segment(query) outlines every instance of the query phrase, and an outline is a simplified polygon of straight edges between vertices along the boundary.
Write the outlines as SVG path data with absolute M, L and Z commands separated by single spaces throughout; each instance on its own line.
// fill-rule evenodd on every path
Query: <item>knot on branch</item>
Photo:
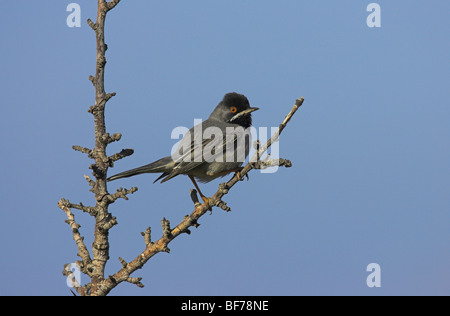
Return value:
M 229 188 L 227 184 L 228 183 L 222 183 L 220 184 L 219 185 L 218 190 L 220 193 L 220 194 L 224 195 L 228 193 L 229 192 Z
M 72 232 L 72 233 L 77 234 L 79 233 L 79 228 L 81 228 L 81 225 L 77 223 L 73 220 L 68 220 L 70 219 L 63 221 L 66 223 L 70 226 L 71 226 Z M 81 236 L 80 235 L 79 240 L 83 242 L 85 237 Z
M 101 229 L 104 231 L 108 231 L 110 229 L 114 226 L 118 224 L 116 217 L 112 216 L 114 217 L 112 217 L 102 225 Z
M 112 97 L 116 95 L 115 91 L 114 93 L 106 93 L 101 99 L 96 101 L 96 104 L 93 105 L 89 107 L 88 112 L 94 115 L 96 115 L 96 113 L 103 113 L 106 104 L 108 100 Z M 89 76 L 89 79 L 93 84 L 95 86 L 97 82 L 96 78 L 92 76 Z M 106 65 L 106 61 L 105 57 L 101 58 L 100 59 L 100 63 L 104 62 Z
M 106 64 L 107 63 L 106 58 L 105 56 L 101 56 L 97 58 L 97 67 L 100 68 L 104 68 L 104 67 Z
M 105 109 L 103 108 L 99 108 L 101 107 L 97 105 L 93 105 L 89 107 L 88 112 L 94 115 L 99 112 L 103 111 Z
M 92 171 L 93 176 L 97 179 L 103 179 L 106 175 L 105 171 L 98 167 L 97 164 L 91 164 L 89 167 Z
M 228 205 L 227 207 L 227 203 L 220 199 L 217 199 L 215 202 L 214 206 L 216 206 L 227 212 L 230 212 L 231 210 L 231 209 Z
M 58 207 L 62 209 L 66 208 L 70 208 L 70 203 L 67 199 L 61 198 L 59 202 L 58 203 Z
M 121 133 L 116 133 L 112 135 L 108 134 L 110 133 L 106 133 L 101 136 L 100 141 L 105 144 L 107 144 L 111 143 L 115 141 L 119 141 L 121 139 L 122 135 Z
M 193 218 L 193 217 L 189 215 L 185 215 L 183 220 L 187 222 L 188 227 L 192 226 L 196 228 L 197 228 L 201 225 L 197 222 L 197 220 Z

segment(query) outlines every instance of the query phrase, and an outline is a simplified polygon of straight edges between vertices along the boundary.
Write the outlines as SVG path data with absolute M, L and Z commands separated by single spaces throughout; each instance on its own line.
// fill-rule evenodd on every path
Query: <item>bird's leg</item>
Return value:
M 194 177 L 189 175 L 189 177 L 197 190 L 200 195 L 202 199 L 205 203 L 208 203 L 210 199 L 208 198 L 204 195 L 203 194 L 200 189 L 195 180 Z

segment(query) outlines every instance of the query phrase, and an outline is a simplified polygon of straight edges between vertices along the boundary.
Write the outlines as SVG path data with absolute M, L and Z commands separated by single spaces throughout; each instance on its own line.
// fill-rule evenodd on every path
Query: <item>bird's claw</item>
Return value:
M 202 195 L 201 197 L 204 202 L 205 203 L 209 204 L 210 198 L 207 197 Z

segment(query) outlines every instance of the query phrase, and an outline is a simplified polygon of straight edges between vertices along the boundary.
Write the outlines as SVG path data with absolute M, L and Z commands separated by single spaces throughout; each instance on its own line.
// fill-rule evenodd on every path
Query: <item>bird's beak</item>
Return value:
M 250 107 L 247 111 L 246 109 L 247 113 L 249 113 L 259 110 L 259 108 L 257 107 Z
M 250 108 L 240 112 L 234 116 L 228 121 L 231 122 L 232 122 L 237 119 L 248 114 L 257 110 L 259 110 L 259 108 L 255 107 L 250 107 Z

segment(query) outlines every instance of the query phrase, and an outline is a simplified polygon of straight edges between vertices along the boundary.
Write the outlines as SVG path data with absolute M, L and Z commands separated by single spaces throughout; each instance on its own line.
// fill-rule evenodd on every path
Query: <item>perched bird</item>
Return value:
M 145 173 L 162 173 L 154 182 L 162 179 L 161 184 L 180 174 L 188 175 L 197 190 L 204 201 L 208 201 L 199 188 L 196 181 L 207 182 L 234 172 L 239 173 L 242 165 L 249 153 L 250 143 L 250 135 L 249 128 L 252 123 L 251 113 L 259 109 L 255 107 L 251 107 L 248 100 L 244 95 L 233 92 L 226 94 L 210 115 L 208 119 L 190 129 L 184 136 L 173 154 L 146 165 L 111 176 L 106 181 L 110 181 Z

